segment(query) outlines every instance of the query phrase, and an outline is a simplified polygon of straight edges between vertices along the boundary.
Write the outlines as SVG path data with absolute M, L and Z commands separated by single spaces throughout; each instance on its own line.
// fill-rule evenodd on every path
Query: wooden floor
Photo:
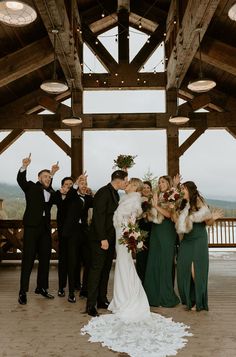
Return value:
M 97 343 L 88 343 L 88 336 L 80 336 L 80 329 L 90 318 L 84 313 L 86 300 L 78 299 L 76 304 L 69 304 L 65 298 L 60 298 L 56 296 L 54 300 L 49 300 L 34 294 L 36 275 L 36 270 L 32 272 L 30 291 L 28 295 L 28 305 L 20 306 L 17 302 L 20 269 L 20 265 L 15 263 L 10 264 L 3 262 L 0 266 L 0 357 L 25 357 L 116 357 L 127 356 L 123 354 L 115 353 Z M 191 327 L 192 337 L 189 337 L 186 347 L 178 352 L 178 357 L 236 357 L 236 253 L 230 253 L 219 256 L 212 256 L 210 262 L 209 291 L 210 312 L 186 312 L 181 305 L 173 309 L 157 308 L 153 310 L 167 317 L 172 317 L 177 322 L 183 322 Z M 56 295 L 57 289 L 57 264 L 52 264 L 50 275 L 50 291 Z M 111 298 L 112 289 L 113 271 L 111 277 L 109 294 Z

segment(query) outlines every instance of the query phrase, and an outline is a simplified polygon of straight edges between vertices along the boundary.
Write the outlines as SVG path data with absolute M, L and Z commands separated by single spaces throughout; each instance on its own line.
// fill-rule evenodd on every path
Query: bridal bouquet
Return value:
M 122 154 L 118 155 L 117 159 L 114 160 L 114 168 L 125 169 L 127 169 L 133 167 L 135 163 L 134 160 L 137 156 L 127 155 L 120 155 Z
M 141 251 L 146 248 L 145 247 L 144 242 L 148 234 L 148 232 L 141 230 L 138 225 L 135 221 L 135 218 L 131 217 L 126 224 L 123 225 L 122 236 L 119 240 L 119 244 L 122 244 L 126 246 L 128 250 L 128 252 L 136 253 Z

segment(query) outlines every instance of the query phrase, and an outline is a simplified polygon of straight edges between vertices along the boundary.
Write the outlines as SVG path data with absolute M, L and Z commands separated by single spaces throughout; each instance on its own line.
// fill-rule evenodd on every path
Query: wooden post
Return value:
M 166 131 L 167 139 L 167 169 L 168 175 L 172 176 L 172 177 L 178 173 L 179 173 L 179 156 L 178 152 L 179 146 L 179 136 L 178 127 L 173 124 L 173 125 L 168 126 Z M 176 89 L 173 89 L 166 91 L 166 111 L 171 117 L 171 115 L 175 115 L 176 111 L 177 101 L 177 94 Z
M 74 179 L 76 179 L 83 171 L 83 131 L 81 125 L 74 127 L 71 128 L 71 174 Z M 82 96 L 82 92 L 78 91 L 72 91 L 73 99 L 73 109 L 74 115 L 79 116 L 81 116 L 82 110 L 82 103 L 83 99 Z

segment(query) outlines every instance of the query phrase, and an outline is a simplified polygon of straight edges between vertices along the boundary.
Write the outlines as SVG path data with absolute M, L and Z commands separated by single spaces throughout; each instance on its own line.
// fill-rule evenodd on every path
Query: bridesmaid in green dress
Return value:
M 206 224 L 213 224 L 216 219 L 222 216 L 221 210 L 215 210 L 215 214 L 212 214 L 204 200 L 200 195 L 195 184 L 189 180 L 182 185 L 183 199 L 180 209 L 179 217 L 177 218 L 176 225 L 177 232 L 183 236 L 180 244 L 177 263 L 177 278 L 179 294 L 183 305 L 186 305 L 188 310 L 208 310 L 208 270 L 209 266 L 208 249 L 208 237 L 206 229 Z
M 171 211 L 170 204 L 163 199 L 164 193 L 172 187 L 172 178 L 169 176 L 163 176 L 159 178 L 158 184 L 160 193 L 153 195 L 153 216 L 154 216 L 150 240 L 149 252 L 145 277 L 144 286 L 150 305 L 153 306 L 174 307 L 179 303 L 179 299 L 175 293 L 174 288 L 174 261 L 175 255 L 177 234 L 175 228 L 174 222 L 170 219 L 171 215 Z
M 141 199 L 142 201 L 142 207 L 143 213 L 142 218 L 138 220 L 139 228 L 144 231 L 148 232 L 148 234 L 145 240 L 145 249 L 141 251 L 136 254 L 136 270 L 143 285 L 144 281 L 145 275 L 146 270 L 148 254 L 149 247 L 150 233 L 151 235 L 152 222 L 149 221 L 147 215 L 149 206 L 151 206 L 152 192 L 152 186 L 150 181 L 144 181 L 143 184 L 143 189 L 141 193 L 142 197 Z

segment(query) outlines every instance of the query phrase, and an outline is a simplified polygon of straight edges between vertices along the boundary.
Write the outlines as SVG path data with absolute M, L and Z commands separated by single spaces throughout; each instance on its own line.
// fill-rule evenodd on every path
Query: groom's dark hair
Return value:
M 126 176 L 127 178 L 128 174 L 126 171 L 121 170 L 117 170 L 113 172 L 111 176 L 111 181 L 116 180 L 114 179 L 119 179 L 124 180 Z

